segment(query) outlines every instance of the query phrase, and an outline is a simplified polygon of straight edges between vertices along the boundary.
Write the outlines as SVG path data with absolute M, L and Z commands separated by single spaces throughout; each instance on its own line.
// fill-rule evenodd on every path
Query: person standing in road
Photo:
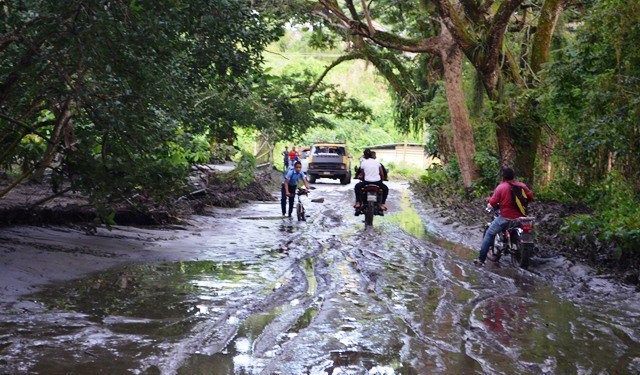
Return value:
M 289 200 L 288 216 L 291 217 L 292 215 L 295 196 L 298 186 L 302 185 L 306 187 L 307 191 L 309 191 L 309 183 L 305 174 L 302 170 L 302 165 L 300 161 L 297 161 L 292 168 L 288 170 L 284 177 L 281 190 L 281 203 L 282 215 L 285 216 L 286 212 L 286 206 L 287 196 Z
M 283 160 L 283 169 L 285 173 L 286 173 L 289 167 L 289 153 L 288 146 L 285 146 L 285 150 L 282 152 Z
M 482 243 L 478 259 L 473 263 L 480 266 L 484 265 L 490 246 L 494 241 L 496 235 L 508 227 L 510 221 L 526 215 L 516 204 L 512 191 L 514 187 L 523 189 L 528 201 L 533 201 L 534 197 L 533 193 L 527 185 L 522 182 L 515 180 L 515 174 L 512 168 L 506 167 L 502 167 L 501 173 L 502 177 L 502 181 L 495 189 L 492 196 L 488 200 L 487 209 L 499 208 L 499 215 L 493 220 L 485 234 Z

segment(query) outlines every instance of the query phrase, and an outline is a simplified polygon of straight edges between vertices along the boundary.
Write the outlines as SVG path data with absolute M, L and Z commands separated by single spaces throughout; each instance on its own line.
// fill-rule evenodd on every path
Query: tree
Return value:
M 292 99 L 297 89 L 308 84 L 301 76 L 287 80 L 264 75 L 261 65 L 264 47 L 282 35 L 284 22 L 277 14 L 253 5 L 251 1 L 196 0 L 187 2 L 119 1 L 102 2 L 38 0 L 9 0 L 0 7 L 0 148 L 0 165 L 7 169 L 19 164 L 22 169 L 20 176 L 0 192 L 1 197 L 22 181 L 51 168 L 55 187 L 64 182 L 87 194 L 96 206 L 142 193 L 161 198 L 170 196 L 184 184 L 195 138 L 204 135 L 218 142 L 234 142 L 234 127 L 240 126 L 276 132 L 296 131 L 324 121 L 316 113 L 335 105 L 346 116 L 366 116 L 366 110 L 325 84 L 314 98 Z
M 420 12 L 413 14 L 417 19 L 413 26 L 405 29 L 415 35 L 415 39 L 402 37 L 398 34 L 377 29 L 373 22 L 375 14 L 364 1 L 359 9 L 351 0 L 346 1 L 346 10 L 342 9 L 335 0 L 320 0 L 316 13 L 335 29 L 342 30 L 346 37 L 350 34 L 355 34 L 356 38 L 351 38 L 355 51 L 352 55 L 353 58 L 365 58 L 372 62 L 389 82 L 393 89 L 400 98 L 409 97 L 418 91 L 396 57 L 392 54 L 381 55 L 367 42 L 370 41 L 379 46 L 405 52 L 424 53 L 438 57 L 442 63 L 447 101 L 450 109 L 453 134 L 453 142 L 465 187 L 471 187 L 474 180 L 478 177 L 477 168 L 474 162 L 475 146 L 472 130 L 461 84 L 462 54 L 447 28 L 440 26 L 438 35 L 436 31 L 437 27 L 428 16 L 429 6 L 426 1 L 420 1 Z M 381 8 L 387 10 L 391 5 L 387 2 L 382 2 Z M 417 105 L 418 101 L 410 101 L 411 105 Z M 386 14 L 380 11 L 380 15 Z
M 636 193 L 640 192 L 640 95 L 640 54 L 635 46 L 640 42 L 640 3 L 628 0 L 606 0 L 598 3 L 586 10 L 583 24 L 565 48 L 556 52 L 555 60 L 548 67 L 546 84 L 541 88 L 545 117 L 558 135 L 560 146 L 558 156 L 561 167 L 581 185 L 590 185 L 605 178 L 611 171 L 616 171 L 633 183 Z
M 438 13 L 460 47 L 479 73 L 489 99 L 503 109 L 496 119 L 496 135 L 502 162 L 514 166 L 525 179 L 533 182 L 535 159 L 539 144 L 543 125 L 536 109 L 538 102 L 523 92 L 539 85 L 541 68 L 549 60 L 552 38 L 558 19 L 566 4 L 566 0 L 545 0 L 540 4 L 524 4 L 523 0 L 503 0 L 496 4 L 492 0 L 480 3 L 474 1 L 462 0 L 459 6 L 455 6 L 448 0 L 434 0 Z M 511 50 L 511 46 L 505 42 L 505 36 L 511 25 L 515 33 L 522 31 L 521 52 L 517 57 Z M 506 81 L 515 89 L 511 93 L 512 99 L 504 96 Z M 530 15 L 538 5 L 540 10 L 536 15 Z

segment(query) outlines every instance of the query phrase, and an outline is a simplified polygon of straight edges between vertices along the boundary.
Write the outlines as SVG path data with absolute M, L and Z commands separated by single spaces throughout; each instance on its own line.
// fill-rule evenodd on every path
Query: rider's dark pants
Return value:
M 295 193 L 297 189 L 296 185 L 289 185 L 288 187 L 291 195 L 289 198 L 289 205 L 288 214 L 290 215 L 292 214 L 295 198 Z M 282 215 L 286 215 L 286 204 L 287 198 L 285 190 L 285 187 L 284 182 L 281 187 L 281 203 Z
M 501 216 L 497 216 L 492 222 L 489 227 L 485 234 L 481 247 L 479 256 L 479 260 L 483 262 L 486 260 L 488 252 L 490 247 L 494 242 L 496 235 L 507 228 L 509 224 L 509 220 Z
M 376 182 L 364 181 L 359 182 L 355 185 L 354 192 L 355 190 L 356 201 L 362 203 L 362 194 L 361 190 L 365 185 L 369 184 L 373 184 L 378 186 L 382 189 L 383 193 L 382 198 L 382 204 L 385 204 L 388 194 L 389 190 L 387 186 L 381 180 Z

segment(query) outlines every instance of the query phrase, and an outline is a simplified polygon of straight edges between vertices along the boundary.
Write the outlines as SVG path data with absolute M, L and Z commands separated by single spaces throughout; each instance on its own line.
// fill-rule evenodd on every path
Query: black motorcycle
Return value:
M 487 259 L 498 263 L 503 254 L 509 254 L 511 257 L 511 263 L 515 266 L 527 269 L 529 265 L 531 256 L 533 255 L 535 247 L 534 238 L 534 227 L 535 217 L 521 217 L 509 221 L 508 227 L 503 231 L 497 234 L 492 245 L 489 248 Z M 499 214 L 499 209 L 487 209 L 486 211 L 492 213 L 496 218 Z M 486 223 L 483 234 L 483 238 L 487 231 L 491 223 Z
M 382 197 L 382 189 L 378 185 L 372 184 L 366 184 L 362 189 L 360 193 L 360 200 L 362 203 L 360 207 L 355 209 L 355 215 L 358 216 L 364 213 L 365 217 L 365 226 L 373 226 L 373 219 L 374 215 L 384 216 L 384 211 L 381 207 Z

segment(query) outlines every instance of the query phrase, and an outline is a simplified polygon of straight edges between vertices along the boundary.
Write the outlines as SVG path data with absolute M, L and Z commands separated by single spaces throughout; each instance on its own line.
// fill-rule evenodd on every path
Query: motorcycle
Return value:
M 503 254 L 507 254 L 511 256 L 511 263 L 515 266 L 527 269 L 529 265 L 531 257 L 535 250 L 534 236 L 535 222 L 535 218 L 528 216 L 510 220 L 507 228 L 495 236 L 494 242 L 489 248 L 487 259 L 498 263 Z M 499 216 L 499 209 L 484 209 L 489 213 L 493 213 L 494 217 Z M 483 234 L 483 238 L 487 231 L 491 223 L 486 223 Z
M 365 226 L 373 226 L 373 219 L 374 215 L 384 216 L 384 211 L 381 207 L 382 197 L 382 189 L 378 185 L 372 184 L 366 184 L 361 191 L 361 199 L 362 205 L 354 211 L 357 217 L 361 214 L 365 214 Z

